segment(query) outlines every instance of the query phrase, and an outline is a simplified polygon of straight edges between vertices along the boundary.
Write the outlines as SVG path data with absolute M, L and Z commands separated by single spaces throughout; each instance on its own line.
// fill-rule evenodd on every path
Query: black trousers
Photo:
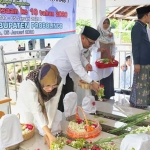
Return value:
M 69 73 L 66 78 L 66 84 L 64 85 L 63 86 L 60 98 L 58 105 L 58 110 L 61 110 L 59 111 L 64 112 L 64 107 L 63 100 L 66 94 L 70 92 L 73 92 L 74 90 L 74 85 L 73 80 L 69 77 Z

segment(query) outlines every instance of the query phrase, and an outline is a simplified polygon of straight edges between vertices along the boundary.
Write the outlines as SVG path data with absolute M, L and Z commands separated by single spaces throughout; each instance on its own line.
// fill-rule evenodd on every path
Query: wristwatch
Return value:
M 94 81 L 93 79 L 90 83 L 92 85 Z

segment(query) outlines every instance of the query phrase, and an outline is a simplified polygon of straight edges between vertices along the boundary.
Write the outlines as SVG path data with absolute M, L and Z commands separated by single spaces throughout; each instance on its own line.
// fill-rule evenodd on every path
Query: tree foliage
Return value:
M 76 33 L 80 33 L 81 29 L 86 25 L 87 26 L 91 26 L 92 25 L 92 21 L 90 20 L 86 20 L 80 19 L 76 21 Z

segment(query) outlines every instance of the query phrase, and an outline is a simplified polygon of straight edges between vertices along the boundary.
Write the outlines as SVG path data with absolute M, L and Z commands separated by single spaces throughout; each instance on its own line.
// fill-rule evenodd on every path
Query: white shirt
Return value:
M 89 83 L 93 80 L 88 76 L 88 75 L 84 68 L 89 62 L 87 60 L 82 54 L 83 46 L 81 40 L 81 35 L 74 34 L 69 36 L 68 36 L 58 41 L 56 44 L 46 56 L 43 61 L 42 64 L 44 63 L 48 63 L 56 65 L 58 69 L 63 80 L 63 84 L 67 83 L 66 82 L 66 78 L 67 74 L 73 71 L 83 80 Z
M 25 113 L 29 115 L 23 117 L 27 117 L 28 120 L 30 120 L 29 118 L 33 115 L 34 118 L 41 128 L 42 128 L 47 125 L 48 125 L 49 129 L 50 127 L 51 129 L 52 125 L 56 112 L 58 106 L 58 102 L 60 97 L 61 92 L 63 83 L 62 80 L 58 87 L 56 95 L 49 100 L 50 101 L 45 102 L 46 112 L 47 110 L 48 124 L 47 122 L 44 115 L 42 111 L 42 108 L 38 100 L 38 90 L 35 84 L 35 83 L 30 80 L 24 80 L 21 84 L 19 89 L 18 96 L 17 104 L 17 108 L 20 114 L 27 112 Z M 23 123 L 31 123 L 27 121 Z M 21 115 L 20 117 L 22 117 Z

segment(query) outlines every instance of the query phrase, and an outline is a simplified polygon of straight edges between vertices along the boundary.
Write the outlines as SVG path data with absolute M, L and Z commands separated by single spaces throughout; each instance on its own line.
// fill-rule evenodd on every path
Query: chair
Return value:
M 17 116 L 13 114 L 5 114 L 0 120 L 0 149 L 11 150 L 17 150 L 19 147 L 19 145 L 23 140 L 22 132 L 20 122 Z
M 6 114 L 2 111 L 0 111 L 0 118 Z
M 3 98 L 5 99 L 0 99 L 0 104 L 2 104 L 9 103 L 9 112 L 7 113 L 11 113 L 11 106 L 10 102 L 11 102 L 12 99 L 8 98 Z

